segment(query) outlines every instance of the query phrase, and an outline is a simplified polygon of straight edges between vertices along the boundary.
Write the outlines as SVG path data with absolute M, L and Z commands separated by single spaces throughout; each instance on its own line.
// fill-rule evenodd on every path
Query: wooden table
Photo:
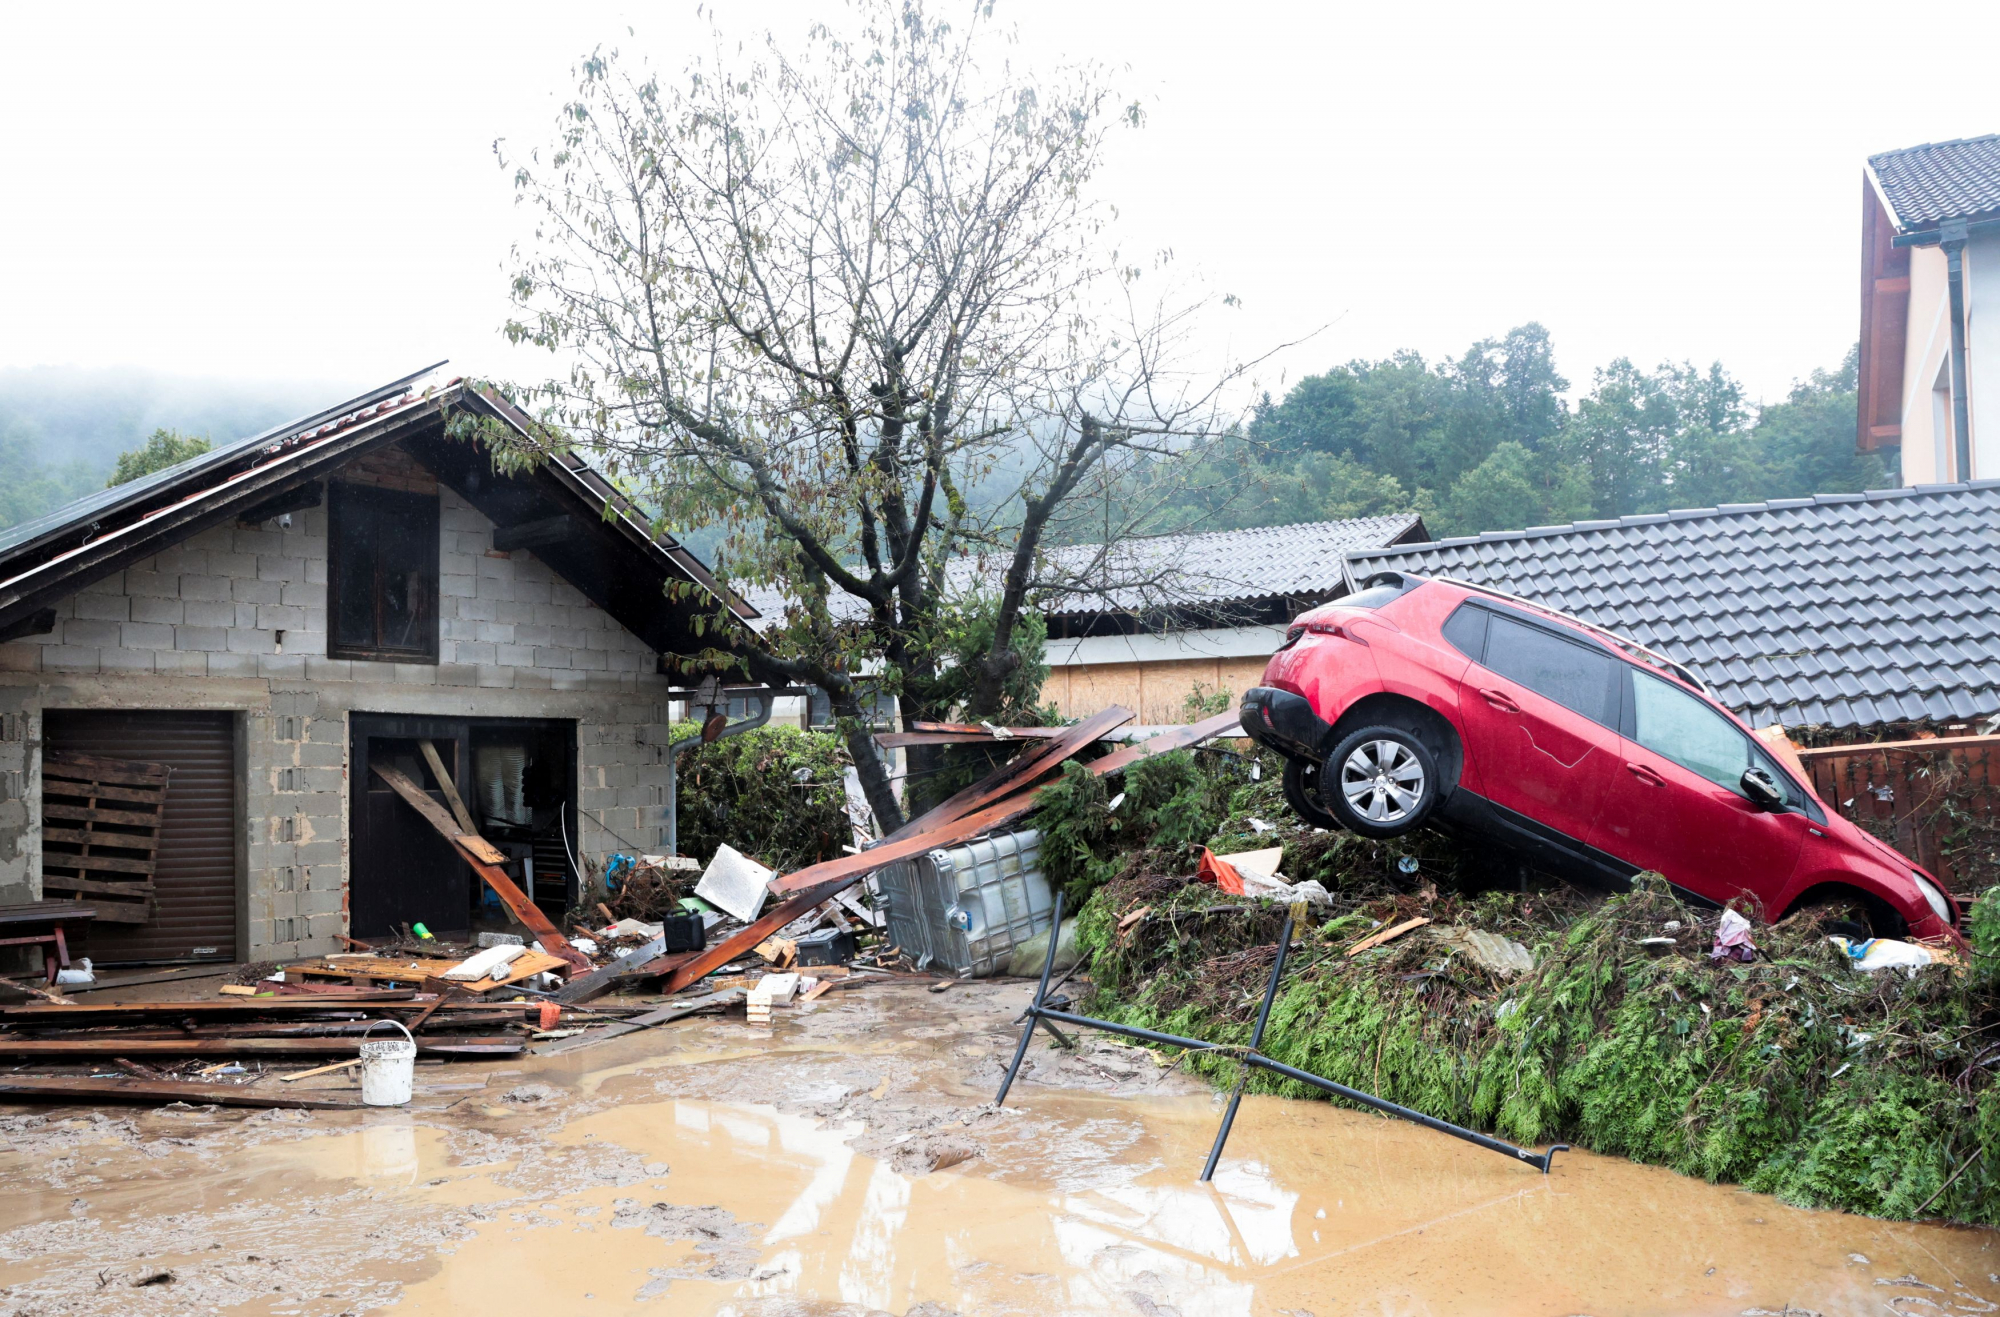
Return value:
M 0 905 L 0 946 L 38 945 L 54 949 L 44 951 L 46 981 L 53 986 L 59 970 L 70 967 L 68 936 L 75 926 L 96 917 L 95 908 L 82 901 L 60 900 Z

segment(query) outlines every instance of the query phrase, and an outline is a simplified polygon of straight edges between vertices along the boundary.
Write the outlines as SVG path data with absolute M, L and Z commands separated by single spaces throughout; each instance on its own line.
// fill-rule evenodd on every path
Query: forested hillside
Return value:
M 1244 432 L 1210 445 L 1195 479 L 1163 511 L 1162 520 L 1217 529 L 1418 510 L 1439 536 L 1815 493 L 1852 491 L 1901 483 L 1892 455 L 1854 452 L 1856 355 L 1797 384 L 1785 401 L 1760 407 L 1746 403 L 1743 388 L 1722 366 L 1665 365 L 1646 371 L 1623 357 L 1596 371 L 1590 389 L 1571 405 L 1547 329 L 1532 322 L 1434 363 L 1409 350 L 1378 361 L 1359 360 L 1301 380 L 1280 400 L 1265 396 Z
M 50 368 L 0 370 L 0 529 L 27 521 L 106 484 L 121 454 L 144 446 L 153 432 L 166 429 L 220 443 L 256 433 L 347 395 L 343 386 L 296 383 L 250 383 L 177 378 L 124 369 Z

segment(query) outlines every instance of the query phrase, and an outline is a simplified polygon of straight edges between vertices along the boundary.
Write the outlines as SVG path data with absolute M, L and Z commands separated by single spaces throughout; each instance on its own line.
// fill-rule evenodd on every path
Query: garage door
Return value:
M 95 923 L 87 937 L 87 955 L 100 964 L 236 959 L 237 946 L 236 775 L 233 714 L 224 713 L 147 711 L 57 710 L 44 716 L 44 751 L 165 764 L 171 770 L 162 810 L 156 859 L 154 912 L 148 922 L 133 924 Z

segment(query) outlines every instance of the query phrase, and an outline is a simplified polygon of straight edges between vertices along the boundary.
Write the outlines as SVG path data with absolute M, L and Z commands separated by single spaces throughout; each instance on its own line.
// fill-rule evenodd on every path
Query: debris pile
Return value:
M 1804 911 L 1745 940 L 1727 912 L 1691 908 L 1651 874 L 1628 893 L 1604 898 L 1562 889 L 1461 895 L 1395 863 L 1348 864 L 1343 882 L 1329 858 L 1357 859 L 1374 844 L 1347 837 L 1287 844 L 1288 873 L 1317 859 L 1334 901 L 1316 927 L 1302 928 L 1262 1046 L 1273 1059 L 1456 1123 L 1531 1145 L 1559 1139 L 1821 1207 L 2000 1224 L 2000 1146 L 1988 1134 L 1999 1128 L 2000 997 L 1940 947 L 1898 959 L 1902 973 L 1870 973 L 1852 954 L 1836 912 Z M 1285 911 L 1278 903 L 1232 896 L 1206 884 L 1140 869 L 1105 884 L 1081 918 L 1079 940 L 1092 957 L 1092 1013 L 1129 1024 L 1224 1044 L 1248 1039 Z M 1237 1078 L 1227 1058 L 1191 1055 L 1187 1064 L 1225 1083 Z M 1305 1087 L 1257 1075 L 1252 1087 L 1309 1097 Z

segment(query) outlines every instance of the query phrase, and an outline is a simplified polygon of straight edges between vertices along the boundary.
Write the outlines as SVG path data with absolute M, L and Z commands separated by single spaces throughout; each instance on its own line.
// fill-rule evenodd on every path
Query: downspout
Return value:
M 1946 254 L 1951 343 L 1950 348 L 1950 383 L 1953 423 L 1955 478 L 1959 482 L 1973 479 L 1967 374 L 1963 253 L 1968 239 L 1968 226 L 1964 221 L 1942 225 L 1940 245 Z
M 745 698 L 759 702 L 756 711 L 744 719 L 729 723 L 712 736 L 697 733 L 671 743 L 667 751 L 668 774 L 665 809 L 665 848 L 669 856 L 679 856 L 677 806 L 677 764 L 679 754 L 698 745 L 747 732 L 766 725 L 771 717 L 777 695 L 777 691 L 768 690 L 747 694 Z

